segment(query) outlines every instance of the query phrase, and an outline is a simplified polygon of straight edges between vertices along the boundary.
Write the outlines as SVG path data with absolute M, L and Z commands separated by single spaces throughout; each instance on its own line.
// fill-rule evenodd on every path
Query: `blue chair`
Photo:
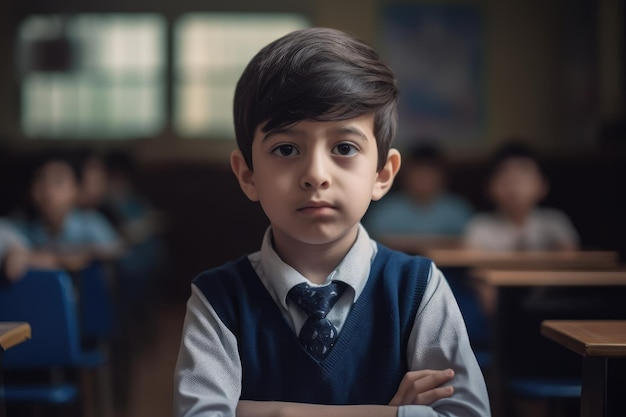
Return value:
M 571 401 L 579 402 L 581 395 L 582 387 L 580 378 L 559 378 L 537 377 L 519 377 L 511 379 L 508 383 L 508 388 L 514 396 L 519 397 L 545 401 L 548 407 L 548 411 L 549 415 L 566 415 L 566 401 Z
M 94 263 L 83 270 L 77 273 L 76 280 L 77 285 L 80 289 L 80 296 L 78 301 L 80 318 L 80 328 L 81 336 L 85 339 L 100 342 L 105 342 L 110 340 L 113 331 L 114 315 L 113 303 L 111 299 L 111 291 L 108 285 L 106 272 L 103 266 L 97 263 Z
M 512 378 L 509 382 L 509 387 L 515 394 L 520 396 L 539 399 L 580 398 L 581 394 L 581 380 L 574 378 L 523 378 Z
M 108 271 L 101 262 L 95 262 L 73 275 L 75 287 L 79 290 L 78 304 L 79 323 L 82 345 L 98 349 L 110 359 L 107 367 L 101 367 L 96 374 L 98 390 L 95 401 L 101 416 L 112 416 L 113 396 L 113 384 L 111 370 L 112 366 L 117 362 L 113 360 L 115 349 L 113 349 L 115 333 L 119 330 L 116 325 L 118 316 L 114 307 L 113 292 L 110 286 Z
M 54 369 L 93 369 L 105 365 L 105 357 L 100 351 L 83 352 L 80 345 L 80 335 L 74 291 L 70 277 L 63 271 L 33 271 L 28 272 L 25 277 L 15 283 L 0 288 L 0 320 L 29 322 L 32 330 L 32 339 L 5 352 L 3 356 L 3 366 L 5 370 L 21 370 L 28 371 Z M 65 404 L 73 402 L 78 398 L 78 389 L 75 383 L 62 381 L 58 383 L 36 384 L 4 385 L 4 399 L 7 403 L 18 402 L 33 404 Z

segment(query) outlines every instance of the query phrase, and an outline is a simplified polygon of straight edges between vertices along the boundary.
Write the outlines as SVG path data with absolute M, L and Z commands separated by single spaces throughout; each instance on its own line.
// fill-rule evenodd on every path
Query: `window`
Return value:
M 232 122 L 232 100 L 236 83 L 248 61 L 266 44 L 291 31 L 308 27 L 308 21 L 299 14 L 225 13 L 208 13 L 204 14 L 190 14 L 181 18 L 175 28 L 175 60 L 174 123 L 176 130 L 180 135 L 190 137 L 203 137 L 234 138 L 234 130 Z
M 21 127 L 27 138 L 121 139 L 156 136 L 161 133 L 167 121 L 171 120 L 176 134 L 186 137 L 234 138 L 232 119 L 232 98 L 236 83 L 245 66 L 255 53 L 269 42 L 291 31 L 308 27 L 309 23 L 302 15 L 293 13 L 189 13 L 176 20 L 172 55 L 173 79 L 167 79 L 167 26 L 164 18 L 157 14 L 99 14 L 31 16 L 20 25 L 19 39 L 21 86 Z M 172 86 L 172 115 L 167 115 L 166 94 L 170 81 Z
M 22 80 L 21 103 L 21 125 L 25 136 L 41 138 L 125 138 L 150 136 L 160 133 L 165 121 L 164 90 L 165 42 L 166 26 L 163 18 L 154 14 L 83 14 L 70 16 L 31 16 L 22 23 L 18 37 Z

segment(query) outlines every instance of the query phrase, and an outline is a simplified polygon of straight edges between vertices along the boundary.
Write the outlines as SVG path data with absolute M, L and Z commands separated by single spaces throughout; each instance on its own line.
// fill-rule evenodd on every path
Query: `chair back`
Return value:
M 74 291 L 70 277 L 64 271 L 40 270 L 31 270 L 20 281 L 0 287 L 0 320 L 28 322 L 32 330 L 32 339 L 3 353 L 3 366 L 7 369 L 29 369 L 47 367 L 60 367 L 78 364 L 81 352 L 77 313 Z
M 80 330 L 81 334 L 84 338 L 96 340 L 106 340 L 110 338 L 113 330 L 114 312 L 110 289 L 108 288 L 106 271 L 103 266 L 97 263 L 94 263 L 83 270 L 77 273 L 77 279 L 80 290 L 79 304 L 80 322 Z

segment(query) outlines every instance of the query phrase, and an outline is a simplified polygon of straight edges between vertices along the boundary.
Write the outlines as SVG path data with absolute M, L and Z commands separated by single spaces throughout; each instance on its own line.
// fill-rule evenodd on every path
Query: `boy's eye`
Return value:
M 279 156 L 286 156 L 284 157 L 294 156 L 298 154 L 299 153 L 296 147 L 292 145 L 287 144 L 283 144 L 278 146 L 272 150 L 272 154 Z
M 333 153 L 344 156 L 350 156 L 356 154 L 358 150 L 355 146 L 349 143 L 341 143 L 337 145 L 336 145 L 334 149 L 333 148 Z

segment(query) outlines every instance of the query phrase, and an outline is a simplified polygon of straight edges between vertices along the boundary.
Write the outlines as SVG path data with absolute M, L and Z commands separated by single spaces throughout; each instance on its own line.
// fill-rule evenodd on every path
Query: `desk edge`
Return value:
M 30 324 L 25 322 L 23 323 L 19 323 L 23 326 L 7 331 L 3 336 L 4 343 L 0 343 L 0 348 L 5 351 L 12 347 L 25 341 L 30 339 L 32 335 L 32 330 Z

